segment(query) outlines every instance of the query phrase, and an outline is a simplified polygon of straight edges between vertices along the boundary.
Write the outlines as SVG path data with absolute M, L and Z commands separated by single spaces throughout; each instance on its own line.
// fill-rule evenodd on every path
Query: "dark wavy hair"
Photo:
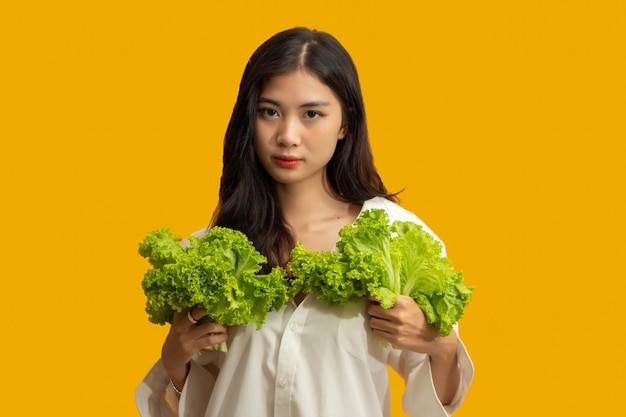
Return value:
M 223 166 L 218 203 L 211 224 L 240 230 L 248 236 L 258 250 L 268 258 L 265 270 L 277 265 L 285 265 L 295 241 L 277 205 L 272 179 L 262 166 L 256 155 L 254 144 L 255 123 L 259 95 L 266 82 L 274 76 L 285 74 L 302 68 L 316 76 L 336 94 L 342 106 L 343 119 L 347 134 L 337 145 L 335 152 L 326 168 L 329 185 L 338 197 L 348 202 L 361 203 L 378 195 L 395 201 L 395 195 L 388 193 L 374 165 L 367 128 L 363 98 L 356 68 L 349 54 L 333 36 L 324 32 L 297 27 L 276 34 L 266 41 L 254 52 L 245 69 L 241 81 L 238 95 L 224 139 Z

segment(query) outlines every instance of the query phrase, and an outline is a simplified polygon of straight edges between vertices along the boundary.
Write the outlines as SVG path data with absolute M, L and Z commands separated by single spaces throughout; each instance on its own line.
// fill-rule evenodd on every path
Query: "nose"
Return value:
M 277 141 L 280 146 L 289 147 L 298 146 L 300 143 L 300 137 L 299 126 L 298 121 L 293 118 L 286 118 L 282 120 L 277 133 Z

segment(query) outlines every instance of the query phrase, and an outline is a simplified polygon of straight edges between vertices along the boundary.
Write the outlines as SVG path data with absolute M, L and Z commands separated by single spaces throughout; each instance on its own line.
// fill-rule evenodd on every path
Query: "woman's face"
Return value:
M 325 168 L 334 153 L 338 141 L 345 136 L 346 131 L 342 118 L 342 105 L 332 90 L 315 76 L 305 70 L 297 70 L 292 72 L 270 78 L 261 90 L 257 107 L 255 126 L 255 149 L 263 166 L 274 180 L 280 184 L 313 184 L 325 180 Z

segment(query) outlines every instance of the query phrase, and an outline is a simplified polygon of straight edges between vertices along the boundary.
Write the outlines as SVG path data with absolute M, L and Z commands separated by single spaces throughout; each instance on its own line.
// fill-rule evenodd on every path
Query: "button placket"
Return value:
M 275 415 L 289 416 L 291 411 L 291 397 L 297 369 L 299 357 L 299 350 L 301 343 L 302 334 L 301 330 L 308 314 L 309 308 L 302 308 L 306 302 L 306 299 L 293 313 L 287 322 L 280 341 L 276 371 L 275 394 Z

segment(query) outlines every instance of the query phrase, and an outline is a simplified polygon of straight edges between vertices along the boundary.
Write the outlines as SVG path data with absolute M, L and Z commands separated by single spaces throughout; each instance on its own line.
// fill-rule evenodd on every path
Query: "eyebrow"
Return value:
M 328 105 L 332 104 L 326 101 L 320 100 L 319 101 L 315 101 L 304 103 L 299 106 L 300 108 L 317 107 L 330 106 Z M 259 105 L 261 103 L 268 103 L 276 106 L 279 107 L 281 106 L 280 102 L 277 101 L 270 98 L 264 97 L 260 97 L 258 101 Z

